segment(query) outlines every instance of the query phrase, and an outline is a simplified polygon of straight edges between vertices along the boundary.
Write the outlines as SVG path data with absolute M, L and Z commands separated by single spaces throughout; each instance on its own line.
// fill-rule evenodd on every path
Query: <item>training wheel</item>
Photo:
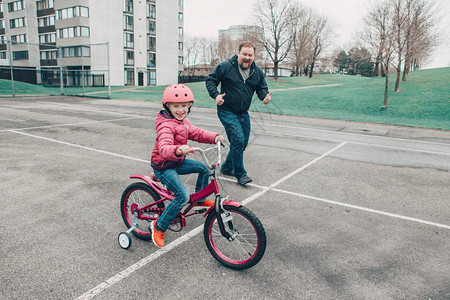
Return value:
M 121 232 L 118 236 L 118 242 L 121 247 L 121 248 L 126 249 L 130 248 L 132 241 L 130 235 L 126 232 Z

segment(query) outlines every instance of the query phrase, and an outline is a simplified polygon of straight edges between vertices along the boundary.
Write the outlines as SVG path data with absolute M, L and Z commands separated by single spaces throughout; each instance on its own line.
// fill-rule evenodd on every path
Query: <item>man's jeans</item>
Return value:
M 243 158 L 244 152 L 248 144 L 251 129 L 250 118 L 248 112 L 238 115 L 226 110 L 218 110 L 218 116 L 225 129 L 228 139 L 230 142 L 230 150 L 225 161 L 222 166 L 222 170 L 225 172 L 233 173 L 238 180 L 247 174 L 244 168 Z
M 163 231 L 166 231 L 168 227 L 190 198 L 190 193 L 179 176 L 180 175 L 195 173 L 199 173 L 196 184 L 195 191 L 196 193 L 208 185 L 209 181 L 209 170 L 204 163 L 196 160 L 185 159 L 180 167 L 176 169 L 170 169 L 159 171 L 154 169 L 155 174 L 169 189 L 176 197 L 176 198 L 169 203 L 165 209 L 162 215 L 158 218 L 157 223 L 158 227 Z M 203 201 L 198 202 L 202 203 Z

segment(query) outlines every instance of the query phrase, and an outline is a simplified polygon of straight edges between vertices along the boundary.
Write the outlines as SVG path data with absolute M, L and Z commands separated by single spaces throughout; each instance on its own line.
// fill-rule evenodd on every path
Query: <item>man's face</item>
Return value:
M 253 47 L 242 47 L 239 53 L 238 54 L 238 62 L 241 68 L 244 69 L 248 69 L 252 63 L 254 59 L 254 51 Z

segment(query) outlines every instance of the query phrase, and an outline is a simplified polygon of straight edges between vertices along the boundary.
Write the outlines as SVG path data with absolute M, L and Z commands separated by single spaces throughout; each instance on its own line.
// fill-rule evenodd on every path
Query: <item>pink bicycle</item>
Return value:
M 186 225 L 186 218 L 194 215 L 201 214 L 206 217 L 204 225 L 204 239 L 208 249 L 215 259 L 228 268 L 239 270 L 247 269 L 257 264 L 263 257 L 266 247 L 266 237 L 264 227 L 255 214 L 238 202 L 221 197 L 218 184 L 218 173 L 221 162 L 220 150 L 222 143 L 218 142 L 215 146 L 204 150 L 200 148 L 193 148 L 193 152 L 199 152 L 210 171 L 211 183 L 201 191 L 191 194 L 188 202 L 169 227 L 173 231 L 181 231 Z M 131 239 L 130 232 L 140 239 L 151 240 L 151 232 L 148 225 L 152 220 L 156 220 L 161 215 L 165 208 L 165 202 L 172 201 L 175 197 L 172 192 L 162 185 L 152 172 L 151 176 L 141 175 L 131 175 L 130 178 L 139 179 L 144 182 L 134 182 L 126 188 L 122 195 L 120 207 L 123 220 L 128 230 L 119 234 L 118 241 L 122 249 L 128 249 L 131 245 Z M 208 208 L 202 208 L 194 207 L 197 202 L 212 194 L 215 194 L 215 206 Z M 205 153 L 213 149 L 217 149 L 218 161 L 214 164 L 210 164 Z

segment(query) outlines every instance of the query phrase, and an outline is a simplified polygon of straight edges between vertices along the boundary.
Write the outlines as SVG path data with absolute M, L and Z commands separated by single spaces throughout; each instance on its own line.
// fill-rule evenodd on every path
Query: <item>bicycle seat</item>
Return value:
M 153 171 L 150 175 L 150 177 L 153 181 L 160 182 L 161 182 L 154 173 Z

